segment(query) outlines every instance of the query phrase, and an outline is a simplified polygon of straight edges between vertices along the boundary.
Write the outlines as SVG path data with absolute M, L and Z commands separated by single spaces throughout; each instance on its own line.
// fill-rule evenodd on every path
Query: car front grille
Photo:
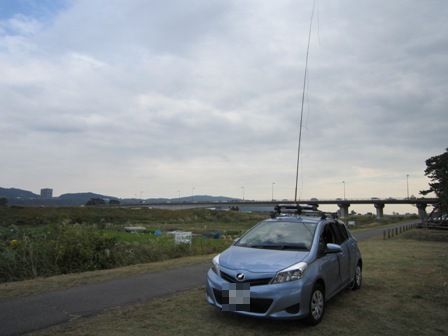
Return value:
M 258 313 L 262 314 L 267 312 L 273 301 L 272 299 L 260 298 L 250 298 L 250 307 L 248 310 L 247 308 L 237 309 L 237 311 L 245 311 L 254 313 Z M 222 296 L 222 291 L 215 289 L 213 289 L 214 295 L 216 299 L 216 300 L 220 305 L 227 304 L 228 304 L 228 298 Z
M 251 279 L 250 279 L 242 281 L 238 281 L 233 277 L 230 275 L 226 273 L 221 271 L 220 274 L 222 279 L 223 279 L 228 282 L 233 283 L 249 283 L 250 286 L 255 286 L 264 285 L 268 284 L 271 280 L 272 278 Z

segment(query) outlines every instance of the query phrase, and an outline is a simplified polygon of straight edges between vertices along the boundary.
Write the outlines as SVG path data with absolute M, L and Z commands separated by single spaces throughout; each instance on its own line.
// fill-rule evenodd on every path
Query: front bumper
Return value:
M 287 282 L 279 284 L 269 284 L 253 286 L 250 287 L 250 309 L 236 310 L 235 313 L 248 316 L 279 319 L 296 319 L 308 316 L 310 295 L 312 289 L 312 285 L 307 285 L 303 278 L 296 281 Z M 225 299 L 222 294 L 224 289 L 228 286 L 228 282 L 224 280 L 210 269 L 207 274 L 206 298 L 208 303 L 222 310 Z

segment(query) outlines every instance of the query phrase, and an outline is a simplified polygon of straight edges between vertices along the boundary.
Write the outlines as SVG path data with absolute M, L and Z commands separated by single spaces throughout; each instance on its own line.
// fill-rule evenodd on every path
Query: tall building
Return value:
M 43 188 L 40 190 L 40 194 L 41 198 L 52 198 L 53 196 L 53 189 L 49 188 Z

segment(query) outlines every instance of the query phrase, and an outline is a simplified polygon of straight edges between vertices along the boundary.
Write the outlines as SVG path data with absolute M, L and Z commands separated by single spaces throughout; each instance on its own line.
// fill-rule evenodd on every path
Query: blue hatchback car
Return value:
M 230 311 L 249 316 L 281 319 L 304 318 L 312 325 L 319 323 L 324 316 L 326 301 L 347 287 L 357 289 L 361 287 L 362 277 L 362 257 L 356 241 L 343 223 L 331 217 L 315 211 L 309 213 L 296 206 L 297 214 L 279 214 L 273 218 L 262 221 L 247 232 L 222 253 L 213 258 L 212 265 L 207 275 L 206 295 L 208 303 L 224 311 Z

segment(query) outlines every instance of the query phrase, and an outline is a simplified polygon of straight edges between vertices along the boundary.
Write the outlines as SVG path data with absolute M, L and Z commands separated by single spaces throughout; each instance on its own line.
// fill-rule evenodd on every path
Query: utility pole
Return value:
M 275 182 L 272 182 L 272 201 L 274 201 L 274 188 Z
M 407 190 L 407 199 L 409 199 L 409 174 L 406 174 L 406 178 Z

